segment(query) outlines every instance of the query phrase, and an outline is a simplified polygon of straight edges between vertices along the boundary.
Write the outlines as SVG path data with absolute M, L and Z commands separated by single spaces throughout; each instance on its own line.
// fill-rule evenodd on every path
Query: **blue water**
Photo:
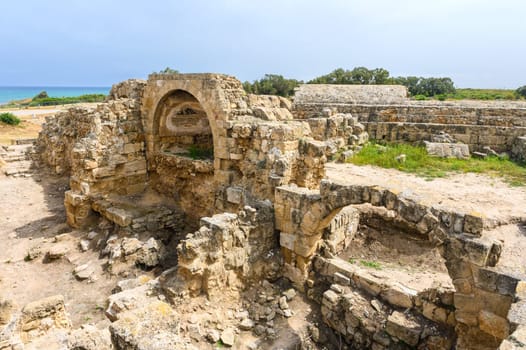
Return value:
M 110 90 L 110 87 L 0 87 L 0 104 L 6 103 L 10 101 L 32 98 L 42 91 L 46 91 L 50 97 L 73 97 L 86 94 L 108 94 Z

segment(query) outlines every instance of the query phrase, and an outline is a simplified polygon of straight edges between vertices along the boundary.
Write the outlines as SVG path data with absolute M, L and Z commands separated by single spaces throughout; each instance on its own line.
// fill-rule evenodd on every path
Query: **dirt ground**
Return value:
M 374 185 L 403 192 L 425 204 L 431 206 L 437 205 L 453 209 L 457 211 L 466 213 L 475 212 L 480 213 L 488 218 L 495 219 L 500 222 L 519 221 L 526 221 L 526 209 L 523 204 L 526 203 L 526 187 L 511 187 L 499 178 L 494 178 L 484 175 L 471 173 L 461 174 L 453 174 L 445 178 L 438 178 L 429 180 L 392 169 L 386 169 L 370 166 L 358 166 L 351 164 L 344 164 L 330 163 L 326 165 L 327 175 L 329 179 L 344 183 L 351 183 L 359 185 Z
M 80 238 L 87 233 L 70 229 L 65 222 L 65 216 L 63 204 L 64 192 L 68 187 L 68 179 L 42 176 L 23 178 L 10 178 L 1 176 L 0 183 L 0 293 L 3 298 L 14 301 L 19 308 L 32 301 L 58 294 L 63 295 L 74 326 L 89 322 L 96 322 L 106 319 L 103 313 L 106 303 L 106 299 L 111 293 L 111 289 L 115 287 L 118 278 L 103 272 L 98 252 L 91 250 L 82 253 L 78 245 Z M 95 280 L 91 282 L 77 280 L 73 274 L 74 267 L 91 261 L 96 267 Z M 59 246 L 67 252 L 63 258 L 46 262 L 45 255 L 47 251 Z M 55 243 L 53 237 L 67 232 L 61 242 Z M 29 260 L 29 252 L 37 256 L 33 260 Z

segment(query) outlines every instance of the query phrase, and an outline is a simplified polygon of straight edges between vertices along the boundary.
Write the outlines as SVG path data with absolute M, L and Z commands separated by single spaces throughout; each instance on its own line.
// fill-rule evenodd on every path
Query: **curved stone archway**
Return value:
M 204 155 L 211 157 L 213 156 L 213 138 L 208 115 L 198 100 L 191 94 L 182 90 L 176 90 L 169 93 L 161 99 L 155 111 L 153 127 L 153 134 L 157 136 L 158 142 L 154 143 L 154 153 L 160 152 L 170 154 L 187 154 L 189 150 L 199 151 Z
M 150 76 L 143 93 L 142 104 L 143 125 L 145 134 L 147 166 L 150 186 L 170 198 L 187 214 L 190 224 L 196 224 L 200 217 L 213 215 L 215 211 L 214 201 L 218 188 L 223 185 L 228 176 L 221 176 L 229 170 L 222 162 L 228 162 L 229 154 L 225 147 L 227 122 L 233 119 L 236 107 L 243 104 L 243 100 L 246 96 L 240 82 L 236 79 L 228 76 L 216 74 L 177 74 L 171 75 L 155 74 Z
M 142 110 L 149 170 L 155 168 L 154 156 L 161 150 L 161 139 L 165 136 L 163 132 L 162 109 L 173 103 L 184 103 L 176 107 L 189 107 L 193 110 L 202 111 L 207 118 L 213 141 L 214 159 L 220 157 L 221 148 L 219 146 L 226 135 L 224 123 L 231 119 L 233 107 L 237 101 L 232 101 L 232 97 L 227 95 L 227 91 L 232 90 L 236 91 L 235 95 L 239 95 L 243 92 L 241 84 L 234 78 L 227 76 L 215 74 L 181 74 L 171 75 L 155 74 L 150 76 L 144 91 L 142 102 Z M 214 167 L 218 169 L 218 163 Z

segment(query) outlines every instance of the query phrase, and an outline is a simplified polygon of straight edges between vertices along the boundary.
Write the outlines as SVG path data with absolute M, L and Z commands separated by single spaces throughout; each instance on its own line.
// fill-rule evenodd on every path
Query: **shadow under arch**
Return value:
M 168 92 L 161 97 L 155 108 L 152 129 L 153 142 L 151 151 L 154 155 L 160 152 L 179 154 L 184 153 L 190 149 L 196 149 L 204 152 L 208 157 L 213 157 L 215 122 L 208 116 L 213 115 L 213 111 L 211 111 L 197 99 L 194 95 L 187 91 L 180 89 L 175 89 Z

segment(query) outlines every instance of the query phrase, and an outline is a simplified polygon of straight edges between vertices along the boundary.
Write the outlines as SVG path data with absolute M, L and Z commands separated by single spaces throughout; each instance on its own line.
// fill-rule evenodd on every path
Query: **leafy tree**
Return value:
M 181 73 L 177 70 L 175 70 L 169 67 L 166 67 L 165 69 L 158 72 L 157 74 L 178 74 Z
M 438 95 L 454 94 L 456 90 L 455 89 L 454 84 L 451 78 L 427 78 L 410 76 L 408 77 L 399 77 L 393 78 L 393 83 L 403 85 L 407 87 L 409 92 L 412 96 L 422 95 L 428 97 Z
M 326 75 L 315 78 L 308 82 L 311 84 L 388 84 L 391 80 L 389 77 L 390 73 L 384 68 L 376 68 L 371 70 L 365 67 L 357 67 L 352 70 L 344 70 L 343 68 L 339 68 Z
M 47 98 L 49 97 L 47 92 L 46 91 L 42 91 L 34 97 L 33 98 L 32 100 L 43 99 L 43 98 Z
M 520 97 L 526 98 L 526 85 L 524 86 L 519 87 L 516 91 L 517 95 L 522 96 Z
M 280 75 L 272 74 L 266 74 L 262 79 L 254 81 L 253 83 L 246 81 L 242 84 L 246 92 L 249 93 L 264 95 L 276 95 L 286 97 L 288 97 L 294 94 L 294 89 L 302 82 L 294 79 L 287 79 Z

